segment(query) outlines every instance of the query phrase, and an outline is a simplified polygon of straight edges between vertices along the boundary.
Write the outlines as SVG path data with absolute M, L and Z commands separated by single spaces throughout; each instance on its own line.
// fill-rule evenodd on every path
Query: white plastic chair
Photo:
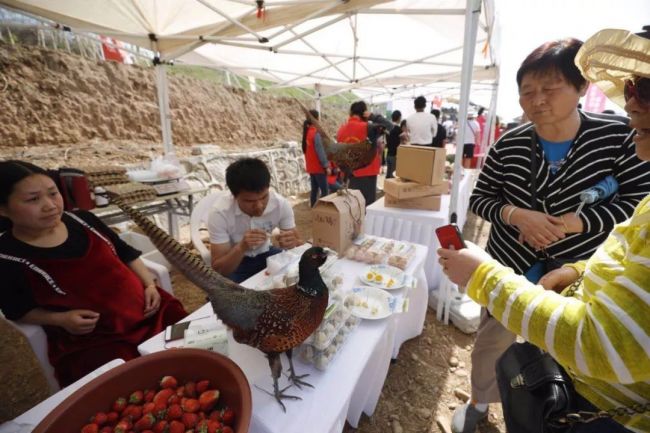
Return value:
M 6 319 L 14 327 L 24 335 L 31 347 L 41 367 L 52 393 L 57 392 L 60 388 L 59 384 L 55 377 L 53 368 L 49 361 L 47 339 L 45 332 L 41 326 L 16 322 Z M 172 287 L 168 269 L 165 266 L 143 257 L 143 262 L 147 268 L 154 276 L 157 280 L 160 287 L 172 294 Z
M 169 273 L 171 266 L 157 249 L 147 236 L 133 232 L 124 232 L 119 235 L 121 239 L 131 246 L 142 252 L 141 259 L 150 272 L 157 281 L 158 285 L 164 290 L 173 295 L 173 290 Z
M 194 246 L 200 254 L 205 263 L 209 266 L 211 265 L 211 253 L 202 241 L 200 231 L 204 225 L 207 227 L 208 216 L 211 209 L 219 195 L 220 191 L 209 193 L 204 197 L 195 205 L 190 218 L 190 227 L 191 239 Z

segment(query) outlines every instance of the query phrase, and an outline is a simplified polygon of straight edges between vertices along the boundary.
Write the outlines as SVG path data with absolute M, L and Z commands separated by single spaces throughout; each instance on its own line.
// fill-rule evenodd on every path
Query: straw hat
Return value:
M 650 78 L 650 40 L 625 30 L 605 29 L 595 34 L 586 41 L 576 55 L 575 62 L 585 78 L 599 87 L 607 97 L 617 104 L 623 107 L 625 103 L 623 92 L 625 80 L 637 76 Z

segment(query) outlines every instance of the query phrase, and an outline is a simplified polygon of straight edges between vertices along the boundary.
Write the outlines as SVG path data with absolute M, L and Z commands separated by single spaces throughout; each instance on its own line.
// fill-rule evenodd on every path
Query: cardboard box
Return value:
M 423 146 L 402 145 L 397 148 L 396 165 L 396 172 L 399 177 L 425 185 L 437 185 L 444 182 L 443 176 L 445 171 L 446 149 Z
M 385 207 L 390 208 L 415 209 L 422 210 L 439 211 L 441 207 L 441 195 L 434 195 L 422 197 L 410 198 L 402 200 L 387 194 L 384 197 L 384 203 Z
M 384 180 L 384 192 L 400 200 L 434 195 L 449 194 L 449 183 L 445 182 L 435 185 L 424 185 L 400 178 L 390 178 Z
M 347 193 L 340 194 L 334 193 L 319 199 L 312 210 L 313 238 L 313 245 L 331 248 L 342 255 L 355 238 L 363 233 L 363 224 L 365 216 L 365 200 L 360 191 L 349 189 Z

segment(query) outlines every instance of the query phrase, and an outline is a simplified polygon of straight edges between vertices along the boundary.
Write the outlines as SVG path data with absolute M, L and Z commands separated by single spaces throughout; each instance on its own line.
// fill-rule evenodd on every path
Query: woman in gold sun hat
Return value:
M 440 263 L 451 281 L 467 288 L 468 295 L 484 307 L 508 329 L 546 351 L 566 370 L 574 385 L 579 410 L 590 412 L 593 422 L 579 422 L 573 425 L 570 432 L 650 432 L 650 195 L 638 204 L 631 219 L 616 226 L 604 243 L 589 260 L 562 267 L 546 275 L 545 286 L 534 285 L 493 259 L 481 249 L 468 242 L 468 248 L 456 251 L 439 248 Z M 650 162 L 650 25 L 643 33 L 637 34 L 622 30 L 603 30 L 588 39 L 577 54 L 575 62 L 585 77 L 626 110 L 630 117 L 630 124 L 635 130 L 634 142 L 637 157 Z M 574 283 L 575 292 L 572 297 L 563 296 L 543 287 L 568 287 Z M 517 431 L 553 431 L 538 425 L 529 425 Z M 509 415 L 504 407 L 504 417 L 509 425 Z

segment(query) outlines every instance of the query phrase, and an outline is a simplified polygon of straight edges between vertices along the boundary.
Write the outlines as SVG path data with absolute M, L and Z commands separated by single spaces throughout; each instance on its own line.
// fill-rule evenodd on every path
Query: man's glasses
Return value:
M 642 78 L 638 78 L 634 80 L 629 79 L 625 80 L 624 87 L 624 96 L 626 103 L 633 97 L 636 99 L 637 103 L 641 105 L 646 107 L 650 107 L 650 79 Z

